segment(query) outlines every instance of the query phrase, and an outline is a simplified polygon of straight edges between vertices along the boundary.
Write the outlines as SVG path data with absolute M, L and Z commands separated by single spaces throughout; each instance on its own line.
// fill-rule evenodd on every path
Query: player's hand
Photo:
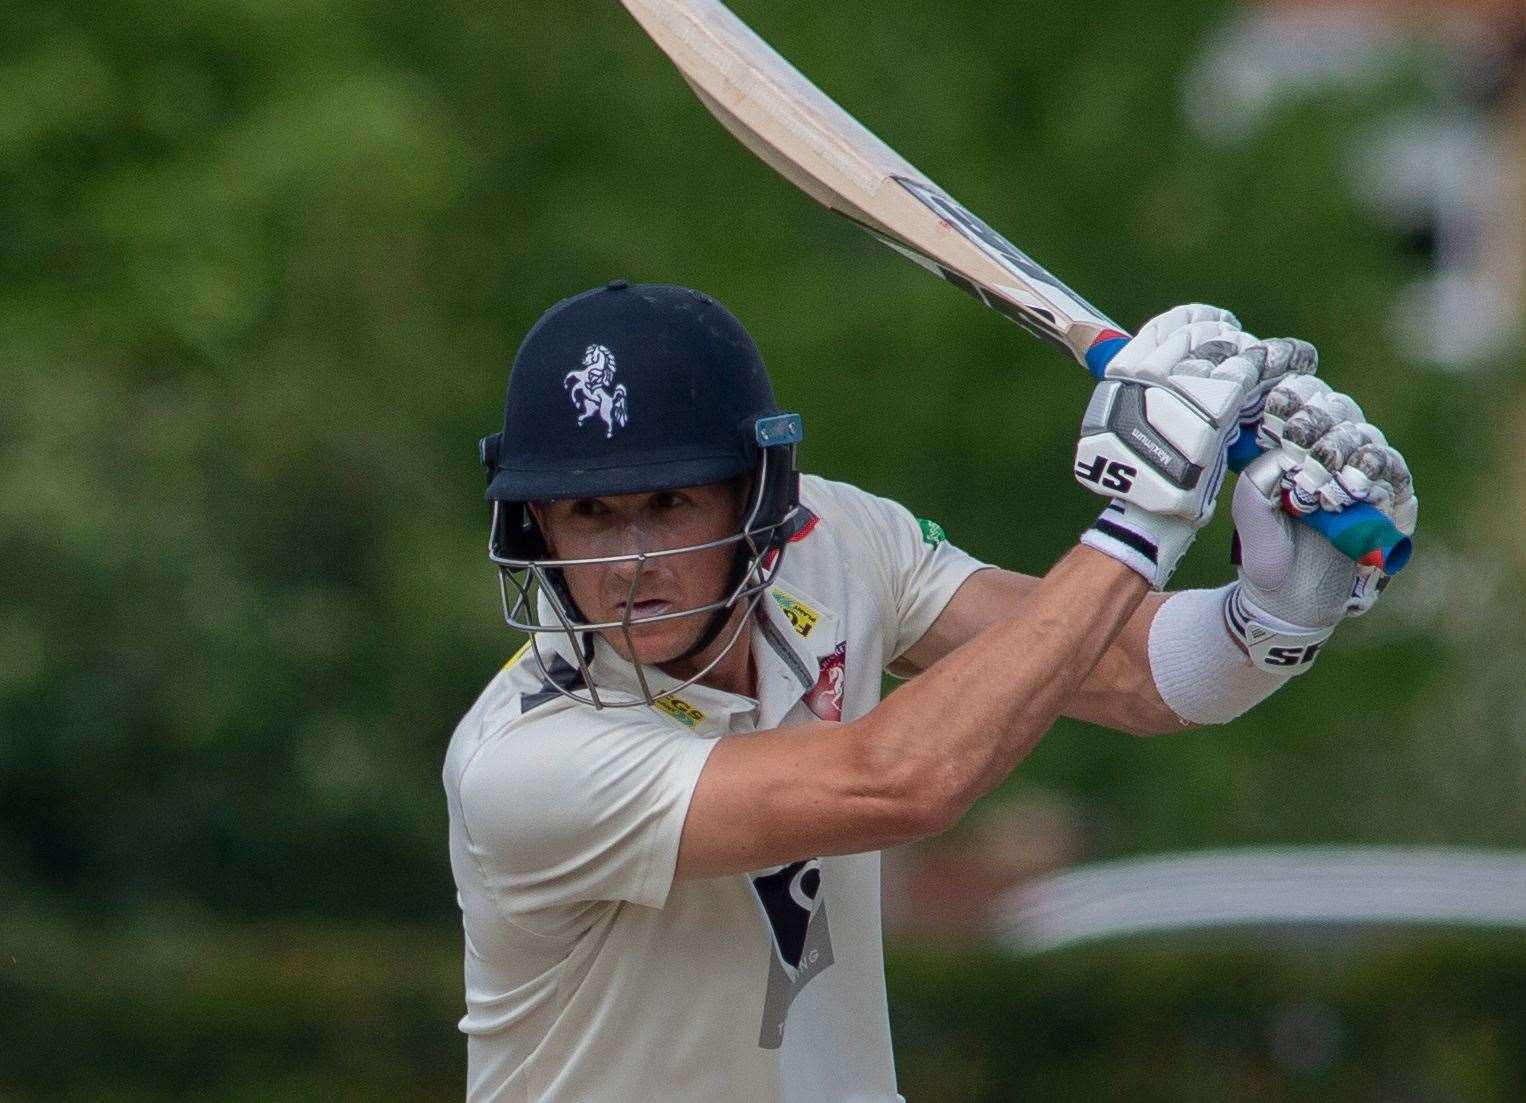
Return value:
M 1162 587 L 1199 528 L 1211 519 L 1226 470 L 1228 450 L 1242 432 L 1258 428 L 1265 394 L 1288 374 L 1312 372 L 1318 358 L 1308 343 L 1287 340 L 1259 341 L 1241 329 L 1232 313 L 1197 304 L 1177 308 L 1152 320 L 1111 361 L 1088 406 L 1078 443 L 1075 473 L 1084 486 L 1115 499 L 1082 541 L 1130 564 L 1157 587 Z
M 1268 669 L 1294 674 L 1306 670 L 1341 619 L 1368 611 L 1389 580 L 1377 564 L 1353 562 L 1310 526 L 1293 523 L 1292 512 L 1338 511 L 1357 502 L 1367 502 L 1385 513 L 1405 536 L 1413 536 L 1419 505 L 1407 464 L 1349 396 L 1331 391 L 1319 380 L 1305 378 L 1287 381 L 1268 395 L 1260 442 L 1271 449 L 1243 472 L 1236 487 L 1232 506 L 1239 550 L 1240 580 L 1226 601 L 1226 621 L 1254 663 Z

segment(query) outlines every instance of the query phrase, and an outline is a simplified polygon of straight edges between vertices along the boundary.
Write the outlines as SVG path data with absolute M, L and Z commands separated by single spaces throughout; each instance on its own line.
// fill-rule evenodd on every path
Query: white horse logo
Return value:
M 583 356 L 583 370 L 569 372 L 563 381 L 575 408 L 580 410 L 577 424 L 582 425 L 596 413 L 606 425 L 606 439 L 610 438 L 617 426 L 622 428 L 628 423 L 627 393 L 624 384 L 611 387 L 615 371 L 615 358 L 607 347 L 600 345 L 590 345 Z

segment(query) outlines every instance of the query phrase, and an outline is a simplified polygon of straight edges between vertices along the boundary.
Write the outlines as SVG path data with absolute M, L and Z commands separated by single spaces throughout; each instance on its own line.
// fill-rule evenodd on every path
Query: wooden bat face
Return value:
M 717 0 L 622 0 L 625 6 L 672 61 L 708 110 L 742 143 L 767 164 L 824 205 L 854 221 L 905 256 L 951 282 L 1040 337 L 1063 346 L 1096 374 L 1126 338 L 1107 318 L 1032 259 L 919 173 L 915 168 L 817 88 Z

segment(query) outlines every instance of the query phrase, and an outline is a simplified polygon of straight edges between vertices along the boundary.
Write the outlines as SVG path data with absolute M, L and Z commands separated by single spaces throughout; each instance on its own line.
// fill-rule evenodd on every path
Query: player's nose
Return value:
M 630 555 L 610 564 L 605 579 L 607 592 L 613 603 L 649 599 L 671 600 L 675 587 L 675 580 L 668 557 L 660 556 L 653 557 L 631 552 Z

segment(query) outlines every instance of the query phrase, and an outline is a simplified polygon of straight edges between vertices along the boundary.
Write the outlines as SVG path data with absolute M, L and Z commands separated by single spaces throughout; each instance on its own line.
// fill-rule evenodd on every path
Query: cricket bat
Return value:
M 933 183 L 807 79 L 718 0 L 620 0 L 673 64 L 706 108 L 747 148 L 781 175 L 828 208 L 852 220 L 897 252 L 960 288 L 1036 336 L 1064 348 L 1097 379 L 1130 336 L 1069 287 Z M 1409 557 L 1410 543 L 1379 510 L 1365 503 L 1340 511 L 1301 515 L 1349 557 L 1397 571 Z

